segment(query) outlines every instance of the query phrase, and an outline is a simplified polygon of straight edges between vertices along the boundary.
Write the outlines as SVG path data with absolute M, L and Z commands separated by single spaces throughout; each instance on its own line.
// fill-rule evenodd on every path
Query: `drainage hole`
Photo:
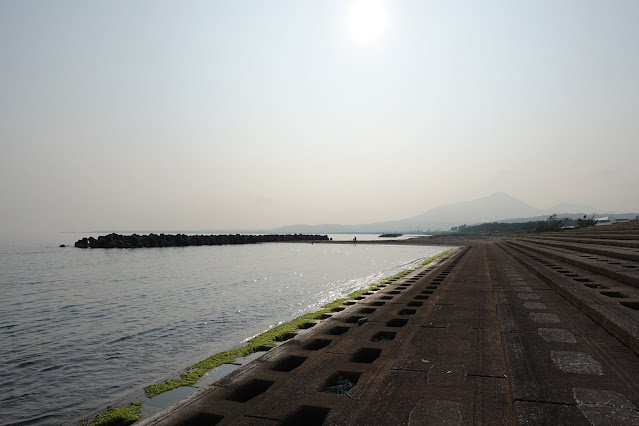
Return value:
M 583 284 L 587 287 L 595 289 L 607 289 L 610 287 L 599 284 Z
M 212 414 L 212 413 L 201 412 L 196 415 L 186 420 L 184 424 L 188 426 L 204 426 L 215 425 L 219 423 L 224 417 L 223 415 Z
M 355 372 L 339 371 L 334 374 L 327 380 L 322 389 L 324 392 L 338 394 L 343 395 L 347 395 L 351 388 L 353 388 L 358 381 L 361 373 Z
M 297 326 L 300 329 L 308 329 L 315 326 L 317 324 L 313 322 L 307 322 Z
M 311 341 L 304 346 L 303 345 L 303 349 L 308 350 L 319 350 L 329 345 L 332 341 L 333 340 L 323 339 L 316 339 Z
M 620 302 L 621 305 L 628 308 L 635 310 L 639 310 L 639 302 Z
M 613 298 L 628 298 L 628 296 L 620 292 L 612 291 L 601 291 L 600 293 L 605 296 Z
M 397 333 L 395 332 L 383 331 L 379 331 L 372 336 L 372 341 L 375 342 L 387 343 L 391 341 L 395 338 Z
M 333 335 L 341 335 L 349 331 L 350 327 L 338 326 L 331 328 L 328 332 L 328 334 Z
M 286 333 L 280 336 L 277 336 L 275 340 L 277 341 L 281 341 L 281 342 L 289 340 L 296 336 L 297 333 L 289 332 Z
M 398 312 L 398 315 L 410 316 L 415 314 L 416 313 L 416 309 L 403 309 Z
M 300 365 L 306 361 L 307 357 L 297 356 L 289 356 L 276 363 L 272 369 L 273 371 L 289 372 L 300 366 Z
M 351 359 L 352 362 L 363 363 L 371 363 L 375 361 L 381 354 L 382 350 L 375 348 L 362 348 L 355 352 Z
M 331 408 L 303 405 L 292 414 L 286 417 L 282 423 L 283 426 L 321 426 L 324 422 Z
M 265 392 L 274 382 L 265 380 L 254 379 L 236 390 L 233 394 L 232 394 L 226 399 L 231 401 L 246 402 Z
M 403 319 L 395 318 L 390 320 L 386 323 L 387 328 L 388 327 L 392 327 L 397 328 L 405 326 L 408 322 L 408 320 L 407 319 Z

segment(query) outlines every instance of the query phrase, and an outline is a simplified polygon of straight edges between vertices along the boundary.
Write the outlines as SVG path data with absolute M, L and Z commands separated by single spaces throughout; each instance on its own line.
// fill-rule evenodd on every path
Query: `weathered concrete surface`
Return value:
M 580 254 L 561 247 L 562 260 L 557 260 L 557 246 L 544 246 L 541 241 L 502 242 L 462 247 L 437 264 L 425 267 L 369 296 L 325 320 L 212 385 L 142 423 L 146 425 L 352 425 L 363 424 L 402 425 L 541 424 L 556 425 L 605 424 L 639 424 L 639 358 L 633 342 L 637 341 L 635 304 L 621 305 L 618 298 L 601 293 L 610 289 L 630 296 L 622 300 L 639 302 L 633 286 L 568 262 Z M 340 395 L 328 391 L 345 378 L 355 386 Z M 606 290 L 584 286 L 604 282 Z M 611 271 L 620 265 L 610 264 Z

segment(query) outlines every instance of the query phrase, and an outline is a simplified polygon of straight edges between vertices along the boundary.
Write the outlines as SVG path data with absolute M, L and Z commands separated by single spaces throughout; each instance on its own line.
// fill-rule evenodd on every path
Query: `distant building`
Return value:
M 597 217 L 596 222 L 597 222 L 595 226 L 606 225 L 610 225 L 616 222 L 616 221 L 613 217 L 607 216 L 604 217 L 598 218 Z
M 573 219 L 568 218 L 564 218 L 561 226 L 560 229 L 572 229 L 576 227 L 577 227 L 577 221 Z

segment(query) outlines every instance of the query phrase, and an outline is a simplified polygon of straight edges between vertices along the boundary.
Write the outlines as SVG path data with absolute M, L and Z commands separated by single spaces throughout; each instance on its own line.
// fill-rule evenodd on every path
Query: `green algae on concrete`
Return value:
M 427 265 L 430 263 L 434 260 L 445 255 L 453 250 L 454 249 L 448 249 L 434 256 L 428 258 L 424 260 L 421 264 L 423 266 Z
M 126 406 L 109 406 L 104 410 L 96 414 L 93 419 L 82 419 L 78 422 L 80 426 L 124 426 L 132 424 L 139 420 L 139 414 L 142 403 L 137 401 L 135 401 Z
M 186 368 L 185 372 L 178 377 L 144 387 L 145 395 L 150 398 L 181 386 L 191 386 L 208 371 L 221 365 L 234 362 L 238 358 L 245 357 L 253 353 L 270 349 L 286 339 L 298 330 L 312 327 L 314 320 L 319 320 L 338 310 L 349 300 L 364 296 L 366 292 L 375 291 L 413 272 L 413 269 L 407 269 L 395 275 L 385 278 L 378 283 L 366 288 L 352 292 L 345 298 L 338 299 L 325 305 L 318 311 L 305 314 L 290 321 L 274 327 L 250 339 L 248 343 L 239 347 L 218 353 Z M 426 265 L 439 257 L 444 255 L 451 250 L 447 250 L 423 261 L 421 265 Z

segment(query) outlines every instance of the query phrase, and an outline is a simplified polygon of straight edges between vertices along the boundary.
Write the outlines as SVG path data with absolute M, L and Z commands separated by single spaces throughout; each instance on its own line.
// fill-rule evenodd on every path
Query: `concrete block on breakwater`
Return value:
M 135 234 L 129 235 L 123 235 L 113 233 L 96 238 L 92 237 L 79 239 L 75 244 L 75 247 L 82 248 L 144 248 L 167 247 L 175 247 L 213 245 L 250 244 L 270 242 L 328 241 L 330 239 L 325 235 L 286 234 L 254 235 L 243 235 L 239 234 L 231 235 L 213 235 L 157 234 L 139 235 Z

